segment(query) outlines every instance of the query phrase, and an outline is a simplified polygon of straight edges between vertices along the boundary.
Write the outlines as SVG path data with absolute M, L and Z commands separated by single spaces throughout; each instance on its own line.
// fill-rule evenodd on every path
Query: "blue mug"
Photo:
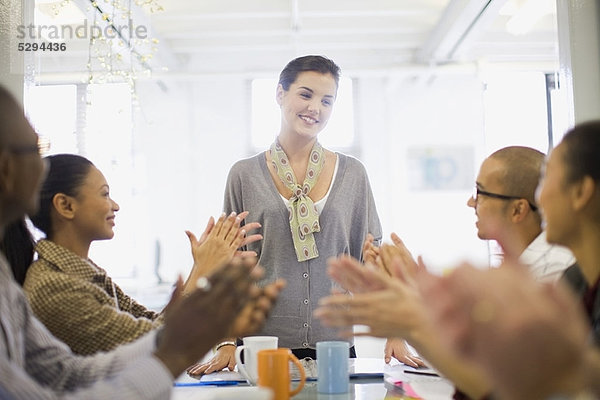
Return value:
M 317 377 L 317 388 L 319 393 L 326 393 L 330 394 L 341 393 L 347 393 L 349 385 L 349 343 L 342 341 L 324 341 L 316 343 L 317 367 L 318 376 Z

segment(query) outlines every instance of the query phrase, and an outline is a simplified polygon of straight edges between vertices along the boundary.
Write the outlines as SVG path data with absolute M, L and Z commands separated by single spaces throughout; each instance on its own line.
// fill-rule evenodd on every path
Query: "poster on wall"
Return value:
M 409 189 L 415 191 L 442 190 L 467 190 L 471 189 L 473 185 L 474 171 L 474 149 L 470 146 L 422 146 L 409 148 L 407 156 Z

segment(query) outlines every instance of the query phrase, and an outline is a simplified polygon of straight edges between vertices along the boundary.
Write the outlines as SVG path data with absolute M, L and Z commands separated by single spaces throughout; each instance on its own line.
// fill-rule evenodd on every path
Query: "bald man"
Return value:
M 535 195 L 545 158 L 544 154 L 532 148 L 520 146 L 509 146 L 496 151 L 483 161 L 478 174 L 474 192 L 466 204 L 475 210 L 478 237 L 484 240 L 496 240 L 505 253 L 528 267 L 536 281 L 553 282 L 557 281 L 568 267 L 575 263 L 575 259 L 569 250 L 561 246 L 548 244 L 542 226 L 542 216 L 536 202 Z M 423 362 L 408 354 L 404 340 L 390 338 L 385 344 L 384 357 L 386 362 L 390 362 L 392 357 L 411 366 L 418 366 Z
M 512 146 L 496 151 L 482 163 L 476 182 L 476 189 L 466 204 L 474 209 L 477 217 L 478 236 L 483 240 L 497 240 L 505 253 L 527 265 L 537 280 L 554 281 L 575 261 L 572 255 L 566 248 L 548 244 L 542 228 L 542 217 L 536 203 L 535 195 L 545 157 L 543 153 L 527 147 Z M 342 260 L 329 264 L 332 271 L 338 270 L 339 283 L 356 295 L 346 298 L 342 295 L 332 302 L 334 306 L 328 314 L 327 306 L 316 311 L 318 317 L 327 320 L 329 325 L 344 327 L 355 324 L 364 324 L 371 328 L 371 333 L 375 333 L 377 328 L 385 327 L 390 328 L 379 336 L 388 336 L 392 330 L 401 335 L 436 368 L 458 387 L 453 399 L 486 399 L 491 387 L 480 371 L 443 346 L 428 318 L 418 318 L 425 314 L 419 292 L 405 280 L 394 280 L 376 281 L 377 274 L 372 270 L 361 268 L 357 261 Z M 403 340 L 390 338 L 386 344 L 385 353 L 386 363 L 393 356 L 406 363 L 404 356 L 406 347 Z M 398 238 L 394 244 L 407 256 L 404 262 L 412 257 L 402 242 Z M 370 273 L 373 282 L 383 286 L 383 290 L 373 290 L 373 286 L 368 286 Z M 394 265 L 382 265 L 388 271 L 393 271 Z M 350 280 L 353 270 L 357 274 Z
M 562 274 L 564 270 L 576 261 L 570 251 L 564 247 L 548 244 L 542 225 L 542 216 L 536 202 L 535 195 L 545 158 L 544 154 L 534 149 L 520 146 L 510 146 L 498 150 L 485 159 L 480 168 L 473 195 L 467 200 L 467 205 L 475 210 L 478 237 L 485 240 L 496 240 L 505 253 L 519 259 L 521 263 L 528 266 L 535 279 L 541 281 L 556 281 Z

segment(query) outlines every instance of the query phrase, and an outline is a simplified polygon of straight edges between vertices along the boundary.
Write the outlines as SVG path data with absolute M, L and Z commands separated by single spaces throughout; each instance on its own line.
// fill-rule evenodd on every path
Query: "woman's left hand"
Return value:
M 379 255 L 379 247 L 374 244 L 374 236 L 370 233 L 368 233 L 362 247 L 362 255 L 363 261 L 366 265 L 368 263 L 373 265 L 377 265 L 377 259 Z
M 251 222 L 245 224 L 242 228 L 246 231 L 246 235 L 244 237 L 240 247 L 244 247 L 249 244 L 263 239 L 263 236 L 260 234 L 254 234 L 248 235 L 248 233 L 256 229 L 262 228 L 260 222 Z M 238 249 L 235 253 L 235 256 L 248 257 L 257 257 L 257 253 L 255 251 L 243 250 Z M 238 215 L 240 222 L 246 218 L 249 213 L 248 211 L 244 211 Z
M 223 370 L 224 368 L 228 368 L 229 371 L 233 371 L 236 365 L 235 357 L 234 357 L 236 346 L 222 346 L 211 359 L 205 362 L 199 362 L 187 368 L 186 372 L 193 377 L 200 377 L 203 375 Z

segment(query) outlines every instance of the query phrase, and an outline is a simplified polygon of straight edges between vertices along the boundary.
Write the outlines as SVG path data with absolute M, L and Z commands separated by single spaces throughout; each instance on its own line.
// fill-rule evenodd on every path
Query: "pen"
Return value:
M 209 381 L 187 382 L 174 382 L 174 386 L 179 387 L 205 386 L 233 386 L 238 385 L 239 381 L 224 380 L 222 381 Z
M 439 377 L 439 376 L 437 373 L 428 371 L 408 370 L 404 370 L 405 373 L 430 376 Z

